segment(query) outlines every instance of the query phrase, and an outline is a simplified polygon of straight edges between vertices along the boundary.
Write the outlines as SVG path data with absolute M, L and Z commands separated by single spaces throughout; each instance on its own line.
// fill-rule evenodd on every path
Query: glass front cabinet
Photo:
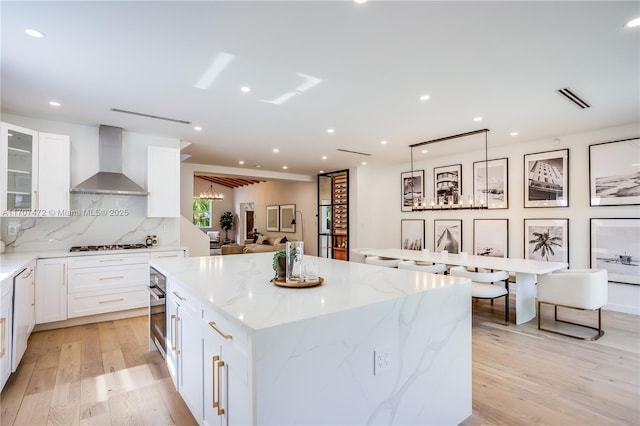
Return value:
M 349 260 L 349 223 L 348 208 L 349 192 L 348 188 L 349 176 L 348 170 L 342 170 L 318 175 L 318 256 L 340 260 Z
M 66 216 L 69 208 L 70 167 L 70 140 L 69 136 L 43 133 L 2 122 L 0 132 L 0 186 L 0 210 L 4 215 L 35 216 Z M 38 213 L 43 211 L 47 214 Z

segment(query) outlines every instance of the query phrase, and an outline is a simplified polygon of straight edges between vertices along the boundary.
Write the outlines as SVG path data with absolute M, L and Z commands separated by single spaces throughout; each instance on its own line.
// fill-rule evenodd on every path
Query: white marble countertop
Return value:
M 416 293 L 434 291 L 442 287 L 469 282 L 470 280 L 420 272 L 305 256 L 310 261 L 318 262 L 319 275 L 326 281 L 320 286 L 294 289 L 279 287 L 270 282 L 274 275 L 272 264 L 273 253 L 252 254 L 151 260 L 151 264 L 171 280 L 175 280 L 204 304 L 209 304 L 237 319 L 253 330 L 257 330 L 386 301 Z
M 37 259 L 52 258 L 99 255 L 150 252 L 157 252 L 187 249 L 185 247 L 165 246 L 157 246 L 144 249 L 112 250 L 97 251 L 75 252 L 56 250 L 32 252 L 6 252 L 0 255 L 0 281 L 17 273 L 23 268 L 32 260 Z

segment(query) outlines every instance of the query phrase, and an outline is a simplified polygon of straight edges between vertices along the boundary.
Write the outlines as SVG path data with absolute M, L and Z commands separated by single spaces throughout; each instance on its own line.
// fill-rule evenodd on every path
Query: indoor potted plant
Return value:
M 233 221 L 233 216 L 232 212 L 228 211 L 224 211 L 226 212 L 223 212 L 220 218 L 220 225 L 221 229 L 225 230 L 225 236 L 224 243 L 229 243 L 230 239 L 228 237 L 228 231 L 232 229 Z
M 286 277 L 286 255 L 287 251 L 285 248 L 274 253 L 273 258 L 272 265 L 275 275 L 275 279 L 281 281 L 285 281 Z

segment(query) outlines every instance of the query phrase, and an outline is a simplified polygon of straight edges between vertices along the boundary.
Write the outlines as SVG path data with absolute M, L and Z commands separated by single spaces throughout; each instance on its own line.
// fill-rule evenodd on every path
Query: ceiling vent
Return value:
M 116 112 L 134 115 L 148 118 L 167 121 L 179 123 L 184 124 L 191 124 L 191 122 L 189 121 L 171 118 L 159 116 L 143 113 L 125 110 L 120 109 L 116 108 L 111 108 L 111 111 Z
M 366 156 L 371 156 L 371 154 L 367 153 L 360 152 L 344 149 L 338 148 L 337 151 L 354 154 Z
M 558 93 L 563 96 L 571 102 L 576 105 L 580 108 L 583 109 L 590 108 L 590 105 L 588 103 L 578 96 L 568 88 L 564 88 L 556 90 Z

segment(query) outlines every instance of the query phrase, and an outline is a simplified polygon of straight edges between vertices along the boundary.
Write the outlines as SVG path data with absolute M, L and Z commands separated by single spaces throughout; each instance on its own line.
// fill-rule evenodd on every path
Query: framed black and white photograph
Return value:
M 449 253 L 459 253 L 462 249 L 462 220 L 434 220 L 434 250 L 438 252 L 445 250 Z
M 401 219 L 401 244 L 402 249 L 415 250 L 422 250 L 425 246 L 425 219 Z
M 561 262 L 569 262 L 569 247 L 568 234 L 569 219 L 564 218 L 562 219 L 524 219 L 525 245 L 525 259 L 544 261 Z
M 401 173 L 401 192 L 402 196 L 401 205 L 401 211 L 406 212 L 411 212 L 415 203 L 422 202 L 424 198 L 424 170 L 415 170 L 413 171 L 405 172 Z
M 591 145 L 589 147 L 590 206 L 629 205 L 640 205 L 640 138 L 634 138 L 617 141 Z
M 473 194 L 475 206 L 485 206 L 490 209 L 504 209 L 508 208 L 508 158 L 502 158 L 486 161 L 473 162 Z
M 435 196 L 434 203 L 442 205 L 458 204 L 462 191 L 462 165 L 460 164 L 434 168 L 434 192 Z
M 569 164 L 569 149 L 562 149 L 560 150 L 524 155 L 525 184 L 524 191 L 524 207 L 568 207 L 569 203 L 569 193 L 568 180 L 569 172 L 568 168 Z
M 276 232 L 280 232 L 279 221 L 279 205 L 273 206 L 266 206 L 266 231 Z
M 608 273 L 608 280 L 621 283 L 634 284 L 640 284 L 640 219 L 630 218 L 611 219 L 607 218 L 592 218 L 590 238 L 591 242 L 591 255 L 590 268 L 606 269 Z
M 474 219 L 473 238 L 473 254 L 483 256 L 504 258 L 508 257 L 508 219 Z
M 280 232 L 295 233 L 296 231 L 296 224 L 292 223 L 293 219 L 295 215 L 295 204 L 290 204 L 286 205 L 280 205 L 279 207 L 280 215 L 279 219 L 280 225 Z

